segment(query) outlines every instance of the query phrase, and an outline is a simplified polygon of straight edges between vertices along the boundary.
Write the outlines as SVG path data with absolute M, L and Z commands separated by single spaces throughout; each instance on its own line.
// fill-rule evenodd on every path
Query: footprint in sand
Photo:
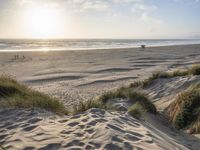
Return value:
M 79 125 L 80 129 L 83 129 L 85 126 L 86 125 Z
M 27 147 L 22 150 L 35 150 L 37 148 L 33 147 Z
M 70 121 L 72 119 L 76 119 L 81 118 L 81 115 L 76 115 L 72 117 L 71 116 Z
M 131 141 L 137 141 L 141 140 L 141 139 L 135 136 L 128 134 L 127 135 L 126 133 L 125 138 Z
M 128 131 L 126 132 L 132 135 L 137 137 L 141 137 L 141 138 L 145 136 L 143 135 L 132 131 Z
M 125 123 L 116 119 L 113 119 L 114 121 L 118 123 L 123 125 Z
M 103 148 L 106 150 L 124 150 L 119 146 L 115 144 L 111 143 L 109 144 L 108 144 Z
M 122 133 L 124 133 L 124 130 L 121 129 L 114 125 L 108 124 L 107 126 L 112 129 Z
M 32 125 L 34 126 L 30 126 L 23 129 L 23 130 L 28 132 L 29 131 L 33 130 L 39 126 L 37 125 Z
M 76 122 L 71 122 L 73 123 L 69 123 L 68 126 L 73 127 L 78 125 L 80 123 Z
M 63 130 L 59 133 L 62 134 L 67 134 L 67 135 L 72 133 L 74 131 L 69 131 Z
M 82 119 L 81 122 L 87 122 L 89 120 L 87 119 Z
M 19 127 L 23 127 L 22 128 L 30 126 L 30 124 L 28 123 L 24 123 L 26 124 L 23 124 Z
M 94 129 L 89 129 L 85 130 L 86 132 L 90 134 L 94 133 Z
M 29 120 L 28 119 L 28 123 L 33 124 L 38 122 L 42 120 L 41 118 L 33 118 Z
M 69 121 L 68 119 L 63 119 L 58 121 L 60 123 L 65 123 Z
M 122 143 L 123 141 L 123 139 L 121 139 L 117 136 L 113 136 L 112 139 L 112 141 Z
M 128 150 L 132 150 L 133 148 L 133 147 L 129 142 L 125 142 L 123 143 L 124 145 L 124 149 Z
M 55 150 L 60 148 L 61 146 L 61 144 L 59 143 L 51 143 L 53 144 L 48 144 L 48 145 L 39 149 L 40 150 Z
M 90 125 L 86 125 L 86 127 L 87 129 L 93 127 Z
M 101 144 L 93 142 L 90 142 L 88 143 L 97 149 L 99 149 L 101 146 Z
M 91 115 L 92 118 L 99 118 L 99 116 L 95 115 Z
M 85 135 L 81 133 L 72 133 L 74 134 L 78 137 L 83 137 Z
M 97 122 L 103 123 L 109 121 L 105 119 L 96 119 L 96 123 Z
M 95 148 L 94 147 L 90 145 L 86 145 L 85 148 L 85 150 L 94 150 Z
M 147 140 L 144 141 L 147 143 L 152 144 L 153 142 L 153 140 L 151 139 Z
M 92 121 L 87 124 L 90 126 L 95 126 L 97 123 L 97 121 Z
M 82 142 L 78 140 L 74 140 L 70 142 L 65 145 L 64 147 L 67 148 L 74 146 L 78 146 L 83 147 L 85 144 Z

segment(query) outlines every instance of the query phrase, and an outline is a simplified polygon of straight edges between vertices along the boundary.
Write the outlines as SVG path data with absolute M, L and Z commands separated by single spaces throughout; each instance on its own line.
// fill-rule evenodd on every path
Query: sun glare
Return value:
M 60 36 L 62 33 L 62 27 L 64 24 L 64 22 L 62 16 L 59 12 L 59 11 L 53 8 L 47 8 L 49 7 L 42 8 L 38 8 L 32 8 L 28 10 L 25 12 L 24 23 L 24 29 L 28 37 L 35 38 L 54 38 Z

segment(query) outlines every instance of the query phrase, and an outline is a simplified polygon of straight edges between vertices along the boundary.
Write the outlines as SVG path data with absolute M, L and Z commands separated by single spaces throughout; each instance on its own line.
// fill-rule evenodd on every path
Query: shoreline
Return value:
M 77 49 L 72 49 L 54 50 L 56 49 L 50 50 L 46 49 L 36 50 L 0 50 L 0 53 L 16 53 L 31 52 L 31 53 L 36 52 L 36 53 L 39 52 L 69 52 L 84 51 L 82 52 L 87 51 L 100 51 L 107 50 L 105 51 L 114 50 L 125 50 L 136 49 L 140 49 L 144 50 L 150 48 L 155 48 L 170 47 L 185 46 L 193 46 L 198 45 L 196 46 L 200 45 L 200 43 L 196 44 L 182 44 L 170 45 L 166 45 L 150 46 L 146 45 L 146 49 L 145 47 L 144 49 L 139 46 L 135 47 L 122 47 L 116 48 L 118 47 L 114 48 L 93 48 Z

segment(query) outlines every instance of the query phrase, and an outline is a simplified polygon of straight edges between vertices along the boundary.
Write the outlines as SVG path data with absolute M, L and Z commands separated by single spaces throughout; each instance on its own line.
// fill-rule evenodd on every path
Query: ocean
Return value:
M 123 48 L 131 48 L 140 47 L 144 43 L 147 47 L 158 46 L 181 45 L 196 44 L 200 44 L 200 39 L 148 39 L 98 39 L 36 39 L 1 39 L 0 42 L 0 52 L 11 51 L 46 51 L 67 50 L 89 50 L 102 49 Z

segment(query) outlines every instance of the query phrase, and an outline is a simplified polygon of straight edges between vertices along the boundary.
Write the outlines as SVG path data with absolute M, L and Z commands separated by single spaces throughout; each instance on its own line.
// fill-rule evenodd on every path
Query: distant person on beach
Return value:
M 14 60 L 15 60 L 19 59 L 19 55 L 14 55 Z M 25 58 L 23 55 L 23 60 Z
M 144 48 L 142 49 L 146 48 L 146 45 L 141 45 L 141 48 Z

